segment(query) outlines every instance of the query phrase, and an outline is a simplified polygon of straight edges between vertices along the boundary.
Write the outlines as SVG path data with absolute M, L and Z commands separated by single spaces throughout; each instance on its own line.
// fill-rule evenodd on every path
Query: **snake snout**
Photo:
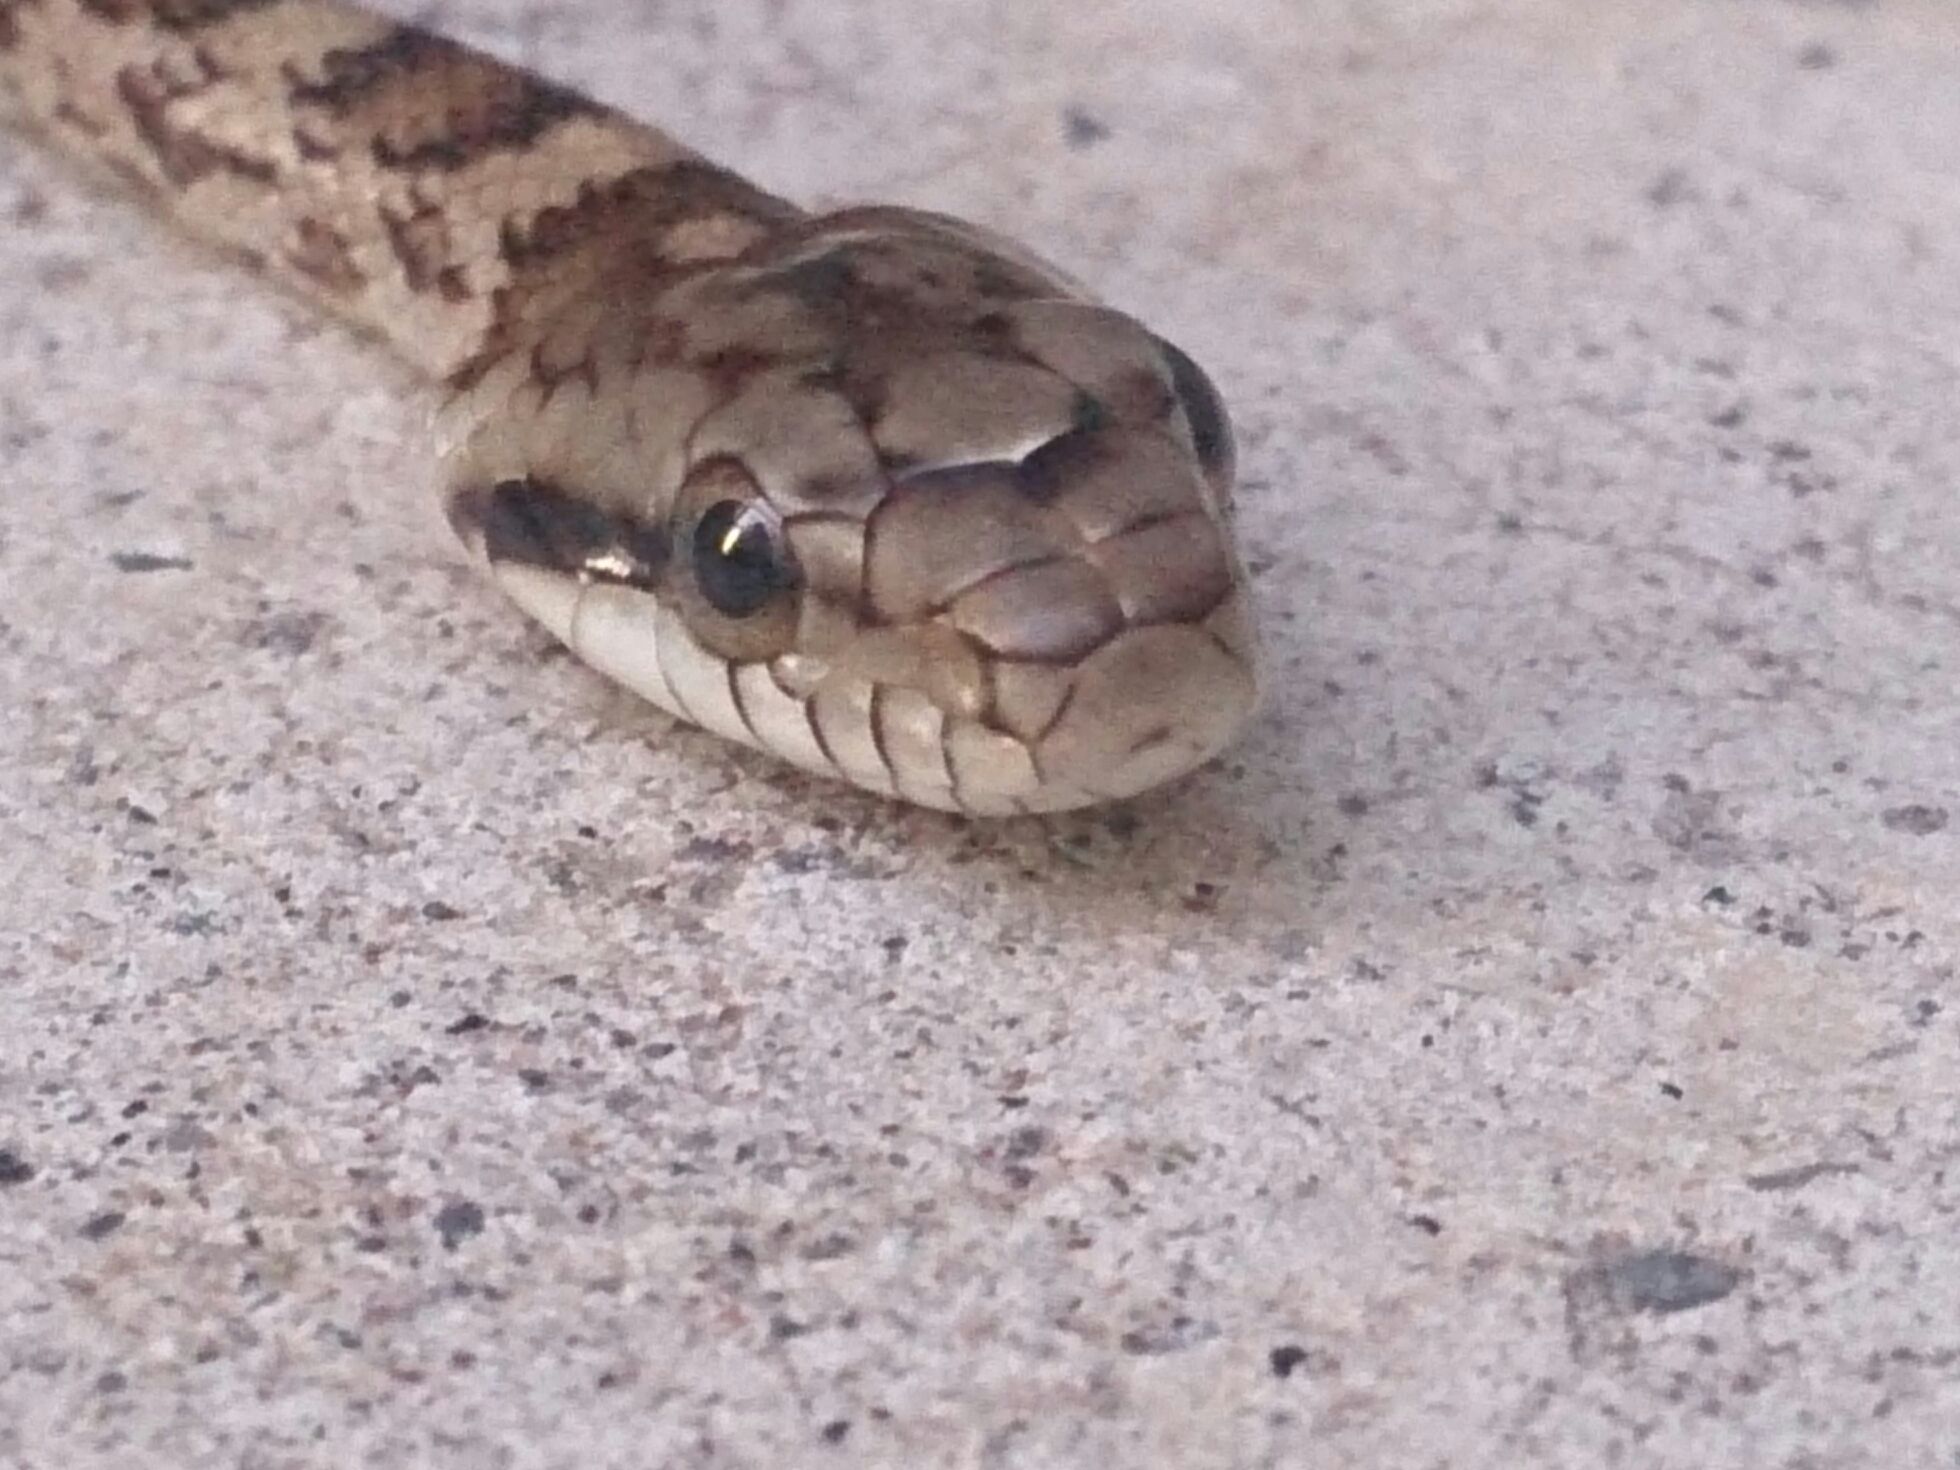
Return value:
M 1218 752 L 1247 720 L 1255 700 L 1255 649 L 1238 560 L 1214 494 L 1186 452 L 1164 435 L 1114 430 L 1063 434 L 1022 459 L 935 469 L 904 477 L 867 522 L 863 621 L 890 637 L 957 642 L 977 678 L 963 683 L 963 707 L 940 706 L 945 716 L 981 730 L 993 741 L 991 758 L 968 762 L 949 796 L 968 809 L 1055 810 L 1131 794 L 1193 768 Z

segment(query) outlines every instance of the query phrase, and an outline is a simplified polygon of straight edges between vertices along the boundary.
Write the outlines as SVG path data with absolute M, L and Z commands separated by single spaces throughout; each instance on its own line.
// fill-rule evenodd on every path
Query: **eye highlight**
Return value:
M 717 612 L 730 619 L 745 619 L 763 610 L 781 593 L 797 585 L 778 529 L 769 516 L 755 504 L 723 499 L 710 506 L 697 523 L 690 543 L 694 576 L 703 599 Z

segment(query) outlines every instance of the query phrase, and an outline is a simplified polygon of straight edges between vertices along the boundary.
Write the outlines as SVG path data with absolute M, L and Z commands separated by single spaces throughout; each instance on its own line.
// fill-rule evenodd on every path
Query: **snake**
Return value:
M 990 228 L 899 204 L 803 210 L 617 109 L 434 32 L 335 0 L 0 0 L 0 117 L 148 200 L 182 232 L 381 344 L 430 385 L 440 504 L 464 547 L 511 599 L 589 666 L 677 718 L 810 771 L 923 807 L 985 817 L 1060 811 L 1132 796 L 1211 761 L 1245 729 L 1260 698 L 1257 635 L 1233 508 L 1234 429 L 1214 382 L 1189 355 L 1028 249 Z

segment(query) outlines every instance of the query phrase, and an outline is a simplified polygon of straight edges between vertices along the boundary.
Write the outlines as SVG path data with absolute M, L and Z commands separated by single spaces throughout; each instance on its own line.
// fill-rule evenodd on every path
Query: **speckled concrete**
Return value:
M 1243 516 L 1274 656 L 1271 706 L 1241 749 L 1177 789 L 1097 817 L 973 827 L 807 781 L 624 703 L 466 575 L 427 497 L 413 397 L 356 343 L 312 325 L 0 139 L 0 814 L 9 862 L 0 913 L 0 1462 L 10 1470 L 122 1467 L 1436 1466 L 1933 1467 L 1960 1454 L 1960 1105 L 1960 8 L 1945 0 L 1845 4 L 1415 0 L 1324 7 L 1269 0 L 950 4 L 720 0 L 456 0 L 453 24 L 659 118 L 782 189 L 815 199 L 888 196 L 974 214 L 1043 244 L 1212 363 L 1243 418 Z

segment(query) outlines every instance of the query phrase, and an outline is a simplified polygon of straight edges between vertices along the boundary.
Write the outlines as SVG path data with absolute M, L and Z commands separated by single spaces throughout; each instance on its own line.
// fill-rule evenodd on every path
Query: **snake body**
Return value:
M 1208 760 L 1244 725 L 1256 696 L 1253 628 L 1230 520 L 1232 433 L 1215 389 L 1188 356 L 1018 246 L 959 220 L 888 206 L 810 215 L 616 111 L 452 41 L 331 0 L 0 0 L 0 105 L 34 131 L 131 182 L 186 230 L 384 341 L 436 385 L 444 502 L 451 525 L 511 597 L 589 664 L 680 717 L 820 773 L 927 806 L 987 815 L 1062 809 L 1132 794 Z

